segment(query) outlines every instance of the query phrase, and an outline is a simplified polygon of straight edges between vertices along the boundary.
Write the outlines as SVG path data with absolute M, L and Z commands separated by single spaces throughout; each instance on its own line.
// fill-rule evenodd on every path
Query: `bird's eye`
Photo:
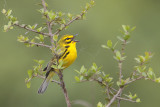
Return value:
M 65 38 L 65 40 L 70 40 L 72 38 Z

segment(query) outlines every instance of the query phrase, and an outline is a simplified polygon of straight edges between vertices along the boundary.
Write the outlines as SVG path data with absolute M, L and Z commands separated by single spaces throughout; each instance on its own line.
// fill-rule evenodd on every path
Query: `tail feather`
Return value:
M 43 82 L 38 91 L 38 94 L 43 94 L 47 88 L 49 83 L 49 81 L 47 81 L 47 77 Z
M 40 87 L 38 91 L 38 94 L 43 94 L 46 90 L 51 79 L 54 75 L 55 73 L 51 71 L 52 72 L 49 72 L 48 76 L 47 76 Z

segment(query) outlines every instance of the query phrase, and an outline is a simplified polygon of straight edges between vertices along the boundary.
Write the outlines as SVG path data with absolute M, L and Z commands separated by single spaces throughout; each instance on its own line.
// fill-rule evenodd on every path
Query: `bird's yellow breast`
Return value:
M 71 43 L 67 46 L 69 47 L 64 49 L 64 54 L 61 58 L 60 60 L 64 61 L 63 62 L 63 67 L 66 68 L 70 66 L 75 60 L 77 57 L 76 43 L 77 42 L 72 42 L 74 43 Z M 65 47 L 65 46 L 64 45 L 64 47 Z

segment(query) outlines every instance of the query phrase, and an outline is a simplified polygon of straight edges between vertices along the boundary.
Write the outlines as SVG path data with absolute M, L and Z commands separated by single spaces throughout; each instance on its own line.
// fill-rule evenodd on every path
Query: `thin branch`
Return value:
M 137 102 L 133 100 L 120 97 L 117 97 L 117 99 L 124 100 L 125 101 L 129 101 L 135 103 Z
M 106 87 L 107 93 L 106 91 L 109 101 L 111 97 L 110 96 L 110 91 L 107 81 L 106 83 Z
M 119 69 L 119 81 L 121 85 L 122 73 L 122 61 L 119 61 L 118 65 Z M 120 99 L 118 99 L 117 107 L 120 107 Z M 121 97 L 121 91 L 120 94 L 117 96 Z
M 60 70 L 58 74 L 61 84 L 60 85 L 63 91 L 67 105 L 67 107 L 71 107 L 71 105 L 67 91 L 65 85 L 63 78 L 62 70 L 61 72 Z
M 122 44 L 122 51 L 121 49 L 122 57 L 124 55 L 124 51 L 126 46 L 127 41 L 125 39 L 124 42 Z
M 122 74 L 122 61 L 119 61 L 118 65 L 119 69 L 119 81 L 121 84 Z
M 56 35 L 63 30 L 72 23 L 76 20 L 80 20 L 80 18 L 88 11 L 86 10 L 79 15 L 71 20 L 60 29 L 59 29 L 52 35 Z
M 27 30 L 35 33 L 40 34 L 47 36 L 51 36 L 47 33 L 39 32 L 33 29 L 28 28 L 27 25 L 25 25 L 13 24 L 16 26 Z
M 54 47 L 53 43 L 54 44 L 53 36 L 54 36 L 52 33 L 52 25 L 50 21 L 47 20 L 49 20 L 49 16 L 48 15 L 44 15 L 47 19 L 46 24 L 47 24 L 50 37 L 52 47 Z M 44 14 L 47 10 L 47 9 L 46 5 L 45 0 L 42 0 L 42 5 L 44 9 Z
M 35 44 L 33 45 L 39 46 L 46 47 L 51 49 L 51 46 L 40 43 L 30 42 L 29 41 L 25 41 L 24 43 Z
M 110 91 L 108 86 L 106 87 L 107 91 L 107 95 L 109 100 L 110 100 Z
M 124 85 L 124 86 L 136 81 L 137 80 L 139 80 L 145 77 L 143 76 L 141 76 L 137 78 L 130 81 L 125 84 Z
M 121 80 L 123 76 L 122 73 L 122 62 L 124 61 L 120 60 L 118 64 L 119 68 L 119 81 L 121 84 Z M 126 44 L 126 40 L 125 40 L 122 45 L 122 49 L 121 52 L 122 58 L 124 56 L 124 52 Z M 118 99 L 118 105 L 116 106 L 120 107 L 120 99 Z M 121 96 L 122 91 L 119 95 L 120 98 Z
M 45 77 L 40 75 L 34 75 L 34 77 L 36 77 L 40 78 L 45 79 Z M 55 80 L 51 80 L 51 82 L 57 83 L 58 85 L 62 84 L 60 82 Z
M 110 107 L 112 103 L 116 100 L 119 95 L 123 90 L 122 86 L 121 89 L 120 87 L 118 91 L 114 96 L 109 102 L 106 106 L 106 107 Z

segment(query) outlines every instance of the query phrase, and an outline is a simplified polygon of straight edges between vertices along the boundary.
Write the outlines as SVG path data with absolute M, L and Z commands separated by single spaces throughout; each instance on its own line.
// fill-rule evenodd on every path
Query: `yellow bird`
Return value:
M 79 41 L 73 39 L 76 37 L 72 35 L 65 35 L 59 40 L 58 44 L 60 48 L 59 56 L 58 60 L 59 58 L 58 62 L 63 61 L 63 65 L 62 66 L 64 69 L 68 67 L 74 62 L 77 57 L 76 43 Z M 48 85 L 51 79 L 55 74 L 55 71 L 57 71 L 53 68 L 50 67 L 55 64 L 57 59 L 55 55 L 50 62 L 48 64 L 46 68 L 44 68 L 44 71 L 47 71 L 46 74 L 45 80 L 43 82 L 38 91 L 39 95 L 40 94 L 44 93 L 47 88 Z

